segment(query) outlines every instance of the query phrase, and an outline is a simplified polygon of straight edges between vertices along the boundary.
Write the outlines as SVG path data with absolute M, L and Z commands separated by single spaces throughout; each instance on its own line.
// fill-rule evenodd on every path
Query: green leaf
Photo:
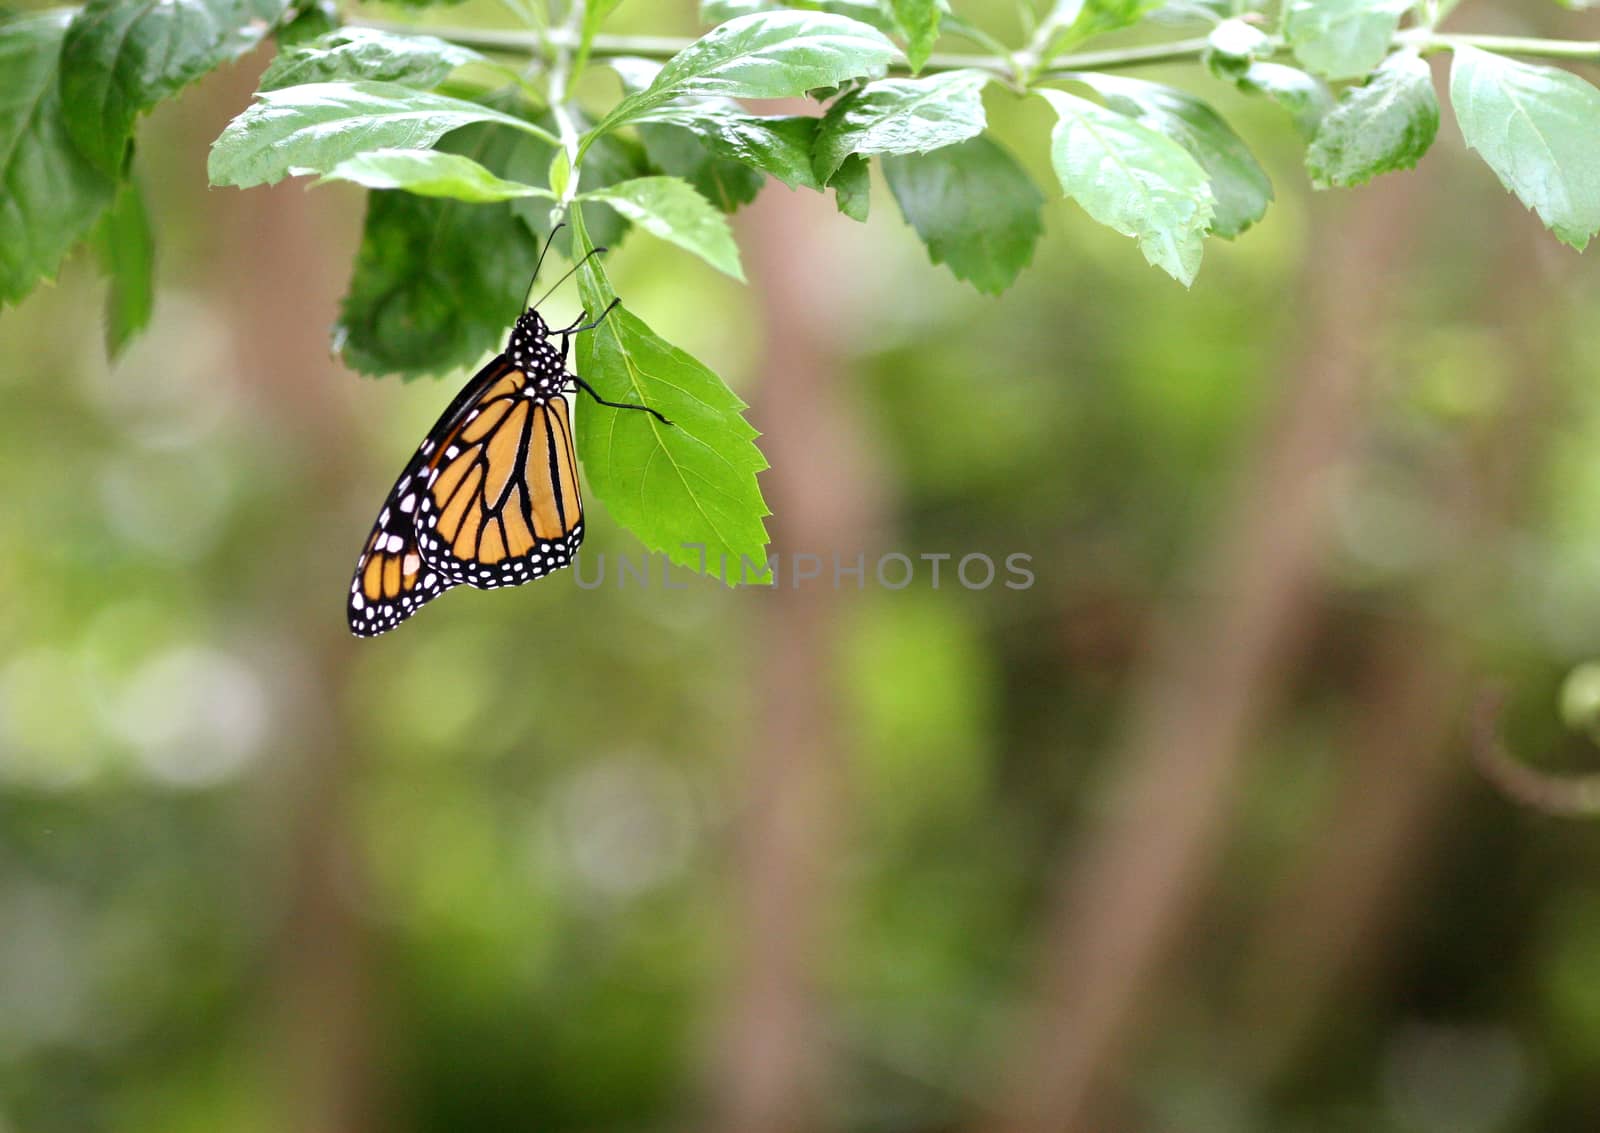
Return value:
M 1163 0 L 1059 0 L 1048 18 L 1055 31 L 1050 37 L 1043 54 L 1045 62 L 1066 50 L 1095 36 L 1133 26 L 1154 10 L 1162 6 Z
M 283 49 L 263 74 L 258 87 L 264 92 L 295 85 L 336 81 L 368 80 L 399 83 L 416 88 L 433 88 L 457 67 L 486 60 L 479 53 L 431 36 L 395 34 L 362 27 L 342 28 L 304 45 Z
M 886 35 L 894 35 L 901 30 L 892 8 L 896 0 L 789 0 L 788 6 L 792 8 L 804 8 L 847 17 L 869 25 Z
M 648 547 L 689 568 L 717 570 L 728 559 L 727 582 L 738 577 L 740 558 L 764 564 L 767 535 L 763 520 L 769 513 L 755 478 L 768 464 L 754 442 L 758 432 L 743 418 L 744 403 L 705 365 L 660 338 L 627 307 L 618 307 L 596 330 L 577 339 L 577 372 L 606 399 L 648 405 L 673 422 L 666 426 L 646 412 L 608 408 L 583 398 L 578 417 L 578 449 L 589 484 L 610 513 Z M 580 294 L 587 310 L 602 311 L 616 296 L 599 260 L 591 257 L 578 272 Z M 579 249 L 590 246 L 580 218 L 574 223 Z M 766 580 L 764 568 L 753 581 Z
M 319 181 L 343 180 L 380 190 L 399 189 L 424 196 L 441 197 L 476 203 L 505 201 L 524 197 L 543 197 L 554 201 L 555 195 L 548 189 L 501 179 L 477 162 L 461 155 L 432 150 L 383 149 L 355 156 L 341 163 Z
M 907 56 L 913 71 L 919 71 L 926 62 L 939 35 L 941 14 L 941 7 L 937 0 L 891 0 L 890 4 L 895 20 L 907 41 Z
M 132 338 L 147 327 L 153 312 L 154 292 L 154 242 L 141 190 L 131 179 L 121 187 L 112 206 L 104 215 L 96 231 L 95 245 L 102 268 L 111 281 L 106 306 L 106 342 L 108 355 L 115 359 Z
M 887 79 L 871 83 L 854 94 L 837 100 L 824 118 L 815 142 L 814 165 L 818 180 L 826 184 L 850 154 L 869 155 L 919 153 L 958 143 L 981 133 L 987 123 L 981 95 L 989 77 L 981 72 L 962 70 L 916 79 Z
M 870 162 L 866 157 L 856 154 L 845 159 L 833 176 L 828 186 L 835 191 L 835 201 L 839 212 L 858 222 L 864 222 L 869 218 L 870 202 Z
M 1414 4 L 1414 0 L 1287 0 L 1284 17 L 1284 33 L 1296 56 L 1308 69 L 1332 79 L 1363 78 L 1376 68 L 1388 52 L 1400 19 Z
M 1467 145 L 1478 151 L 1504 184 L 1563 241 L 1581 251 L 1600 226 L 1600 91 L 1570 72 L 1551 67 L 1522 63 L 1470 47 L 1456 48 L 1450 86 L 1450 99 Z
M 886 180 L 904 216 L 925 243 L 933 264 L 945 263 L 956 277 L 970 282 L 980 291 L 997 295 L 1010 286 L 1031 259 L 1042 232 L 1041 212 L 1043 197 L 1027 173 L 1007 151 L 984 135 L 925 154 L 886 157 L 881 161 Z
M 257 102 L 233 120 L 213 145 L 208 167 L 212 185 L 246 187 L 275 182 L 292 173 L 327 173 L 351 156 L 381 148 L 427 148 L 448 132 L 473 123 L 494 122 L 552 139 L 547 132 L 525 121 L 482 105 L 385 82 L 334 82 L 303 85 L 261 93 Z
M 618 135 L 606 135 L 598 138 L 590 148 L 580 168 L 580 192 L 598 189 L 620 182 L 647 175 L 649 170 L 642 147 L 631 139 Z M 548 172 L 558 147 L 534 138 L 523 138 L 510 152 L 501 174 L 513 180 L 541 187 L 548 187 Z M 590 236 L 602 245 L 615 246 L 626 234 L 629 224 L 622 216 L 607 208 L 589 205 L 585 210 Z M 550 208 L 543 200 L 526 199 L 512 202 L 510 206 L 542 243 L 550 234 Z M 557 234 L 555 246 L 564 254 L 571 248 L 569 229 Z M 541 125 L 550 125 L 553 121 L 548 113 L 535 120 Z M 578 128 L 582 130 L 583 122 L 578 118 Z
M 41 278 L 53 276 L 68 250 L 88 231 L 112 197 L 115 185 L 77 150 L 68 134 L 58 95 L 58 63 L 70 13 L 58 11 L 0 22 L 0 172 L 0 303 L 19 301 Z
M 1217 24 L 1251 11 L 1258 11 L 1264 6 L 1265 0 L 1244 0 L 1238 3 L 1233 0 L 1166 0 L 1154 13 L 1157 19 L 1168 22 L 1199 21 L 1211 24 Z
M 775 9 L 778 5 L 772 0 L 702 0 L 699 9 L 699 20 L 705 24 L 718 24 L 739 17 Z
M 334 0 L 302 0 L 279 23 L 274 33 L 274 39 L 280 50 L 308 43 L 333 31 L 340 26 L 340 17 Z
M 1099 222 L 1136 239 L 1147 261 L 1190 286 L 1203 256 L 1203 236 L 1212 224 L 1215 205 L 1206 172 L 1182 146 L 1161 134 L 1119 113 L 1058 90 L 1040 89 L 1059 117 L 1052 133 L 1052 162 L 1065 192 Z
M 69 130 L 79 149 L 107 174 L 120 176 L 136 116 L 228 60 L 236 58 L 254 47 L 283 15 L 287 0 L 90 0 L 75 16 L 62 46 L 61 99 Z
M 724 216 L 686 182 L 674 177 L 654 176 L 626 181 L 586 193 L 584 199 L 606 204 L 640 227 L 695 254 L 719 270 L 743 282 L 744 277 L 732 233 Z
M 798 9 L 822 12 L 843 16 L 865 23 L 888 35 L 903 34 L 891 9 L 896 0 L 702 0 L 700 7 L 700 18 L 703 23 L 713 24 L 756 13 Z M 936 0 L 943 6 L 945 0 Z
M 883 34 L 859 21 L 825 13 L 784 11 L 747 15 L 723 23 L 677 54 L 662 69 L 649 88 L 623 99 L 594 131 L 601 134 L 684 95 L 696 94 L 755 99 L 798 97 L 815 88 L 832 86 L 851 79 L 881 76 L 897 51 Z
M 661 123 L 640 123 L 638 133 L 653 171 L 685 180 L 724 213 L 732 213 L 739 207 L 754 201 L 767 179 L 759 170 L 715 154 L 700 136 L 683 127 Z
M 1429 67 L 1415 52 L 1402 52 L 1384 62 L 1365 86 L 1349 88 L 1323 122 L 1307 152 L 1305 164 L 1316 188 L 1358 186 L 1385 172 L 1413 168 L 1433 143 L 1439 127 L 1440 113 Z
M 585 193 L 648 175 L 646 158 L 642 146 L 633 140 L 614 136 L 606 136 L 590 147 L 580 169 L 579 192 Z M 628 232 L 629 222 L 614 210 L 585 206 L 584 213 L 589 234 L 604 246 L 616 246 Z
M 1085 0 L 1080 13 L 1072 26 L 1073 37 L 1079 40 L 1133 26 L 1152 11 L 1161 6 L 1162 0 Z
M 593 40 L 603 23 L 616 9 L 622 0 L 589 0 L 583 12 L 580 33 L 580 57 L 587 59 Z
M 1150 81 L 1086 72 L 1077 78 L 1101 94 L 1110 108 L 1130 116 L 1184 146 L 1208 174 L 1216 208 L 1211 231 L 1231 240 L 1262 218 L 1274 196 L 1271 182 L 1244 142 L 1209 105 L 1182 91 Z
M 345 362 L 364 374 L 440 374 L 476 363 L 488 351 L 501 345 L 507 327 L 519 310 L 540 249 L 539 240 L 508 203 L 477 204 L 394 191 L 370 192 L 362 240 L 336 334 Z M 479 124 L 449 135 L 441 148 L 469 158 L 501 176 L 511 176 L 515 158 L 540 142 L 522 134 Z
M 1230 18 L 1218 23 L 1209 34 L 1204 58 L 1207 65 L 1214 75 L 1225 80 L 1237 81 L 1257 57 L 1271 54 L 1272 46 L 1271 38 L 1259 28 L 1238 18 Z
M 732 100 L 708 100 L 701 102 L 670 105 L 649 113 L 643 121 L 653 123 L 669 123 L 693 131 L 713 153 L 778 178 L 791 188 L 803 187 L 819 191 L 823 188 L 813 169 L 813 155 L 820 119 L 804 116 L 782 116 L 764 117 L 747 114 Z
M 1239 89 L 1252 93 L 1266 95 L 1290 113 L 1298 132 L 1308 141 L 1314 136 L 1326 114 L 1332 109 L 1334 100 L 1325 82 L 1296 68 L 1280 64 L 1259 61 L 1252 64 L 1238 80 Z

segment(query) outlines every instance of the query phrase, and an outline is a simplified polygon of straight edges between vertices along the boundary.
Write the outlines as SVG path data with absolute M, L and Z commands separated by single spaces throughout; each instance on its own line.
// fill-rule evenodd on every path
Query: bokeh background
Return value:
M 845 582 L 730 591 L 700 579 L 617 583 L 618 558 L 641 550 L 593 500 L 584 590 L 569 573 L 511 593 L 454 592 L 392 635 L 358 644 L 342 625 L 347 576 L 382 492 L 457 383 L 364 381 L 329 357 L 328 334 L 359 233 L 362 195 L 351 189 L 207 190 L 205 148 L 253 90 L 260 53 L 159 109 L 141 128 L 138 162 L 158 230 L 160 291 L 153 328 L 110 368 L 101 349 L 102 282 L 84 256 L 0 323 L 0 1129 L 7 1133 L 232 1133 L 503 1130 L 1075 1130 L 1207 1133 L 1576 1133 L 1600 1127 L 1600 828 L 1512 803 L 1473 769 L 1466 722 L 1482 689 L 1504 690 L 1506 742 L 1529 764 L 1573 772 L 1596 756 L 1557 711 L 1563 680 L 1600 649 L 1600 276 L 1507 197 L 1449 121 L 1422 168 L 1346 194 L 1310 194 L 1289 120 L 1186 67 L 1150 69 L 1214 100 L 1263 157 L 1279 195 L 1265 222 L 1234 245 L 1213 243 L 1192 292 L 1145 267 L 1133 246 L 1054 200 L 1034 266 L 1003 299 L 984 299 L 932 265 L 879 182 L 865 229 L 778 185 L 737 218 L 748 289 L 637 233 L 609 265 L 630 306 L 750 399 L 773 469 L 762 477 L 778 554 L 1030 554 L 1033 586 L 971 590 L 923 568 L 904 590 Z M 1455 22 L 1474 30 L 1597 36 L 1594 16 L 1468 0 Z M 990 93 L 994 129 L 1049 187 L 1047 108 Z M 614 30 L 692 33 L 691 3 L 622 6 Z M 1012 5 L 973 0 L 956 8 L 1005 34 Z M 504 25 L 505 11 L 486 3 L 448 10 L 450 22 Z

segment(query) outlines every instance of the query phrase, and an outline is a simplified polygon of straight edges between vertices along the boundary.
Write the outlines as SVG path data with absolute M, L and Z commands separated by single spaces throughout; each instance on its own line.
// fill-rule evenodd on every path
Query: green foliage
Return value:
M 724 213 L 731 213 L 755 199 L 766 182 L 766 177 L 760 169 L 716 154 L 700 136 L 690 130 L 670 124 L 641 123 L 638 132 L 651 168 L 665 175 L 681 178 Z
M 503 201 L 531 197 L 555 198 L 548 189 L 502 179 L 471 158 L 436 150 L 382 149 L 359 154 L 342 162 L 317 183 L 338 180 L 348 181 L 373 189 L 400 189 L 427 197 L 444 197 L 475 203 Z
M 42 279 L 53 276 L 67 251 L 88 232 L 114 193 L 114 183 L 82 155 L 70 138 L 58 91 L 58 60 L 70 13 L 53 12 L 0 23 L 0 190 L 0 303 L 17 302 Z
M 1600 91 L 1571 73 L 1550 67 L 1521 63 L 1475 48 L 1458 48 L 1452 65 L 1450 99 L 1467 145 L 1478 151 L 1504 184 L 1564 242 L 1581 250 L 1600 226 Z
M 898 28 L 907 40 L 907 57 L 913 71 L 920 71 L 926 62 L 939 35 L 942 11 L 938 0 L 890 0 L 890 7 Z
M 513 209 L 522 202 L 482 204 L 423 197 L 400 191 L 371 192 L 362 240 L 336 334 L 344 361 L 363 374 L 435 375 L 473 364 L 501 344 L 535 266 L 540 243 L 536 233 Z M 510 176 L 527 149 L 541 146 L 538 140 L 517 132 L 476 125 L 452 134 L 443 144 L 447 151 L 470 159 L 503 176 Z
M 1097 221 L 1136 239 L 1147 261 L 1187 285 L 1192 284 L 1203 254 L 1203 237 L 1212 224 L 1216 206 L 1206 171 L 1180 144 L 1126 116 L 1059 90 L 1043 89 L 1039 92 L 1051 104 L 1059 118 L 1052 133 L 1052 161 L 1064 191 Z
M 698 256 L 714 267 L 740 281 L 744 278 L 732 232 L 724 216 L 683 179 L 667 176 L 651 176 L 624 181 L 585 193 L 580 199 L 605 204 L 636 225 Z
M 107 354 L 115 359 L 128 342 L 149 324 L 154 304 L 154 242 L 143 196 L 137 183 L 130 180 L 121 187 L 110 209 L 106 211 L 95 233 L 95 247 L 103 269 L 110 282 L 105 314 Z
M 69 130 L 77 147 L 109 176 L 121 173 L 136 117 L 222 63 L 242 55 L 256 45 L 283 15 L 287 0 L 175 0 L 159 3 L 129 3 L 124 0 L 90 0 L 74 17 L 62 47 L 61 99 Z
M 1177 89 L 1160 84 L 1118 76 L 1086 74 L 1080 77 L 1104 99 L 1108 107 L 1131 117 L 1182 145 L 1208 174 L 1215 207 L 1211 232 L 1232 239 L 1261 219 L 1274 195 L 1269 179 L 1241 139 L 1210 106 Z
M 1211 23 L 1207 39 L 1173 46 L 1224 82 L 1282 105 L 1307 143 L 1306 168 L 1316 187 L 1349 186 L 1416 164 L 1432 143 L 1440 116 L 1423 55 L 1454 49 L 1451 95 L 1467 141 L 1562 240 L 1581 248 L 1600 227 L 1600 92 L 1570 73 L 1470 49 L 1422 24 L 1399 31 L 1411 0 L 1285 0 L 1274 27 L 1264 5 L 1144 0 L 1056 0 L 1016 45 L 954 16 L 945 0 L 708 0 L 700 9 L 711 30 L 662 59 L 590 58 L 614 50 L 598 38 L 620 0 L 593 0 L 576 26 L 538 45 L 533 67 L 497 61 L 522 40 L 495 40 L 494 58 L 422 29 L 340 27 L 326 0 L 182 0 L 156 5 L 94 0 L 74 15 L 48 14 L 0 24 L 0 302 L 19 299 L 89 233 L 112 280 L 107 342 L 114 352 L 149 318 L 152 243 L 128 159 L 139 114 L 272 34 L 280 45 L 253 102 L 221 132 L 208 161 L 211 184 L 249 187 L 303 174 L 371 189 L 363 238 L 337 333 L 347 362 L 365 373 L 437 374 L 473 364 L 500 342 L 542 241 L 564 216 L 591 241 L 613 245 L 634 225 L 742 279 L 739 255 L 726 215 L 754 199 L 767 179 L 833 196 L 843 215 L 869 219 L 873 159 L 932 261 L 987 294 L 1004 291 L 1032 259 L 1042 227 L 1042 196 L 1017 160 L 986 136 L 985 88 L 992 82 L 1045 98 L 1057 114 L 1048 155 L 1064 193 L 1096 221 L 1134 239 L 1147 260 L 1187 285 L 1195 278 L 1208 234 L 1233 239 L 1263 219 L 1275 191 L 1249 147 L 1210 104 L 1181 88 L 1107 72 L 1141 59 L 1139 49 L 1064 55 L 1095 36 L 1182 17 Z M 662 398 L 681 369 L 693 386 L 717 380 L 622 311 L 610 322 L 601 359 L 616 389 Z M 740 519 L 716 545 L 750 550 L 759 528 L 759 495 L 733 493 Z M 651 526 L 649 498 L 619 506 L 654 546 L 678 537 L 681 517 Z M 806 97 L 827 104 L 821 116 L 755 114 L 738 101 Z M 985 46 L 969 67 L 929 58 L 942 32 Z M 603 62 L 623 81 L 621 97 L 592 106 L 584 71 Z M 1051 88 L 1062 81 L 1091 87 L 1100 103 Z M 598 267 L 584 276 L 591 294 L 608 288 Z M 718 394 L 709 402 L 737 419 L 737 401 Z M 656 432 L 631 419 L 625 427 L 642 443 Z M 1353 80 L 1335 102 L 1326 80 Z M 511 85 L 490 93 L 483 78 L 497 74 Z M 1435 22 L 1449 4 L 1429 6 L 1421 19 Z M 726 457 L 743 475 L 752 458 Z M 1279 61 L 1288 48 L 1305 69 Z
M 764 564 L 767 539 L 763 517 L 768 514 L 755 476 L 768 465 L 754 441 L 757 434 L 742 415 L 745 404 L 705 365 L 660 338 L 624 305 L 615 309 L 597 329 L 577 339 L 577 370 L 605 399 L 646 405 L 671 420 L 668 426 L 646 412 L 601 406 L 586 398 L 579 413 L 578 451 L 593 491 L 612 515 L 647 546 L 683 566 L 737 580 L 741 558 Z M 578 271 L 580 292 L 586 311 L 603 311 L 616 296 L 602 265 L 593 257 Z M 579 253 L 590 247 L 581 216 L 574 216 Z M 750 582 L 766 579 L 765 569 L 750 573 Z
M 648 88 L 624 98 L 598 126 L 599 133 L 639 119 L 660 106 L 687 95 L 715 95 L 730 98 L 769 99 L 801 96 L 813 89 L 832 86 L 853 79 L 883 76 L 894 53 L 893 44 L 877 30 L 852 19 L 823 13 L 781 11 L 743 16 L 721 25 L 672 58 Z
M 1307 152 L 1306 165 L 1316 188 L 1357 186 L 1384 172 L 1413 168 L 1433 143 L 1439 124 L 1439 108 L 1428 66 L 1413 52 L 1402 52 L 1384 62 L 1366 85 L 1347 89 L 1332 112 L 1324 118 Z
M 287 13 L 274 30 L 274 39 L 280 50 L 304 44 L 320 38 L 335 30 L 340 24 L 339 13 L 333 0 L 305 0 Z
M 301 84 L 363 80 L 398 83 L 426 90 L 440 84 L 455 68 L 485 59 L 477 52 L 428 35 L 401 35 L 355 26 L 334 31 L 311 42 L 282 49 L 263 74 L 259 86 L 263 92 Z
M 716 24 L 756 13 L 789 10 L 820 12 L 849 18 L 868 25 L 887 35 L 906 34 L 904 25 L 900 23 L 894 8 L 898 0 L 702 0 L 700 7 L 701 21 L 707 24 Z
M 1334 99 L 1326 83 L 1320 79 L 1296 68 L 1271 62 L 1253 62 L 1237 80 L 1240 89 L 1269 97 L 1290 113 L 1298 132 L 1308 141 L 1315 135 L 1324 117 L 1333 107 Z
M 605 135 L 591 146 L 580 169 L 578 188 L 581 194 L 650 174 L 642 145 L 620 135 Z M 628 231 L 628 223 L 618 212 L 599 207 L 585 208 L 589 234 L 600 246 L 615 246 Z M 530 224 L 535 233 L 542 238 L 550 231 L 548 209 L 542 209 L 542 220 L 535 215 L 543 207 L 537 202 L 524 202 L 513 206 Z
M 1205 63 L 1220 78 L 1236 81 L 1246 73 L 1254 60 L 1272 52 L 1271 38 L 1259 28 L 1240 19 L 1225 19 L 1213 28 L 1208 37 Z
M 844 160 L 832 177 L 828 187 L 834 190 L 837 207 L 840 213 L 859 222 L 866 222 L 870 212 L 870 164 L 867 158 L 858 154 L 852 154 Z
M 999 294 L 1011 285 L 1030 260 L 1043 229 L 1041 217 L 1043 197 L 1026 172 L 1004 148 L 983 135 L 924 154 L 886 157 L 882 169 L 902 213 L 926 245 L 932 262 L 946 264 L 952 273 L 985 293 Z M 972 208 L 972 201 L 983 201 L 982 208 Z
M 1095 36 L 1133 26 L 1149 13 L 1162 6 L 1162 0 L 1058 0 L 1049 19 L 1048 26 L 1055 29 L 1043 53 L 1045 59 L 1049 59 L 1074 46 Z
M 1364 77 L 1374 69 L 1388 53 L 1401 16 L 1413 6 L 1414 0 L 1287 0 L 1284 19 L 1284 32 L 1297 57 L 1307 68 L 1330 79 L 1352 79 Z
M 920 79 L 884 79 L 836 100 L 824 119 L 815 142 L 814 167 L 818 180 L 826 184 L 848 156 L 923 153 L 975 137 L 987 123 L 981 96 L 988 77 L 975 71 L 955 71 Z
M 296 172 L 328 173 L 347 159 L 378 148 L 426 148 L 448 132 L 473 123 L 494 122 L 547 138 L 549 133 L 524 120 L 480 104 L 384 82 L 333 82 L 309 84 L 260 93 L 257 103 L 231 122 L 214 144 L 207 167 L 213 185 L 246 187 L 272 183 Z
M 581 22 L 579 55 L 580 59 L 587 58 L 594 38 L 607 18 L 611 15 L 620 4 L 622 0 L 589 0 L 584 9 Z
M 705 100 L 667 106 L 650 113 L 641 120 L 641 133 L 648 149 L 653 133 L 653 124 L 660 123 L 679 127 L 695 136 L 710 156 L 719 157 L 761 175 L 771 175 L 792 188 L 822 189 L 812 166 L 819 120 L 804 116 L 754 116 L 729 100 Z

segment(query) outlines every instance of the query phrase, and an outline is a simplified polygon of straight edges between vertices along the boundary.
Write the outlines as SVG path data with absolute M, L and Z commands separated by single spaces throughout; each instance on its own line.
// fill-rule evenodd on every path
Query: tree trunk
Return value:
M 819 981 L 826 954 L 832 875 L 840 839 L 847 738 L 840 733 L 841 708 L 834 681 L 840 633 L 855 583 L 836 586 L 831 557 L 836 550 L 849 566 L 864 549 L 876 507 L 865 447 L 844 387 L 844 368 L 835 343 L 841 301 L 830 277 L 837 262 L 827 243 L 845 234 L 828 198 L 769 187 L 740 220 L 753 292 L 760 298 L 765 339 L 756 419 L 772 469 L 762 476 L 780 568 L 775 589 L 749 595 L 759 606 L 759 733 L 748 754 L 745 797 L 739 822 L 736 962 L 716 1084 L 719 1125 L 730 1133 L 787 1133 L 816 1127 L 826 1072 Z M 798 581 L 794 555 L 821 556 L 820 577 Z

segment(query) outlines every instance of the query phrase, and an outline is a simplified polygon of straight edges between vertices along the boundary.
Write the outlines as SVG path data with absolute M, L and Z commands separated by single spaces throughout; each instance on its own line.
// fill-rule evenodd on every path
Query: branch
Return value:
M 544 48 L 554 48 L 554 58 L 549 69 L 548 86 L 549 105 L 560 134 L 560 143 L 567 160 L 567 176 L 558 204 L 564 215 L 576 195 L 579 182 L 579 164 L 582 156 L 579 134 L 568 104 L 573 83 L 582 62 L 575 63 L 574 54 L 581 49 L 580 29 L 584 15 L 584 0 L 572 0 L 565 23 L 534 39 L 534 50 L 539 50 L 541 38 Z
M 1511 55 L 1600 63 L 1600 42 L 1497 35 L 1438 33 L 1425 28 L 1408 28 L 1396 33 L 1390 45 L 1431 53 L 1469 46 Z M 535 55 L 550 47 L 572 51 L 579 45 L 576 29 L 556 27 L 547 31 L 421 26 L 371 19 L 352 19 L 349 24 L 400 34 L 430 34 L 483 51 Z M 1037 80 L 1068 78 L 1075 71 L 1106 71 L 1157 64 L 1199 60 L 1209 44 L 1203 36 L 1194 38 L 1058 56 L 1031 74 Z M 695 41 L 684 37 L 602 34 L 594 36 L 589 53 L 592 58 L 637 57 L 668 60 Z M 970 69 L 988 72 L 1011 82 L 1018 76 L 1019 56 L 971 53 L 932 54 L 921 73 L 934 73 Z M 1270 54 L 1277 56 L 1291 53 L 1281 36 L 1270 40 Z M 911 74 L 908 63 L 891 63 L 891 74 Z
M 1413 46 L 1426 53 L 1470 46 L 1503 54 L 1548 58 L 1580 62 L 1600 63 L 1600 41 L 1562 40 L 1500 35 L 1435 33 L 1424 29 L 1406 29 L 1395 36 L 1395 46 Z
M 1480 772 L 1500 791 L 1515 802 L 1549 815 L 1567 817 L 1600 817 L 1600 773 L 1566 776 L 1540 771 L 1515 758 L 1506 748 L 1499 727 L 1505 697 L 1499 690 L 1490 690 L 1480 696 L 1471 721 L 1471 751 Z

